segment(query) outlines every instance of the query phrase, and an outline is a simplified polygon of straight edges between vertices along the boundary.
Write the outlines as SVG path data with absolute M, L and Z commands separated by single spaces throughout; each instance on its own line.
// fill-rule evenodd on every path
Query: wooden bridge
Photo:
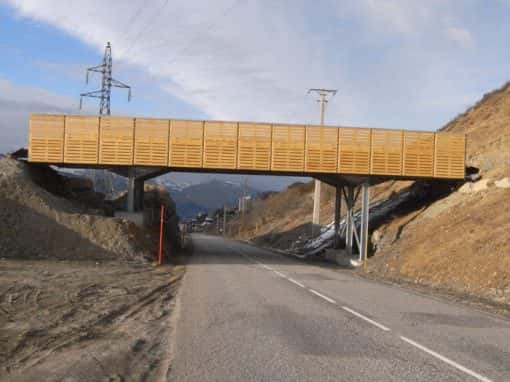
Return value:
M 145 180 L 172 171 L 308 176 L 319 179 L 336 187 L 335 220 L 335 232 L 338 239 L 342 193 L 346 203 L 346 249 L 351 253 L 355 243 L 359 249 L 360 259 L 365 260 L 367 255 L 369 208 L 369 185 L 390 179 L 462 180 L 465 176 L 465 135 L 452 133 L 346 127 L 265 123 L 136 118 L 103 116 L 61 115 L 32 114 L 30 118 L 29 161 L 58 165 L 62 167 L 105 168 L 128 177 L 128 211 L 134 211 L 143 207 L 143 185 Z M 361 193 L 361 223 L 358 231 L 353 218 L 354 205 Z
M 461 134 L 363 128 L 238 122 L 135 118 L 104 116 L 50 115 L 32 114 L 30 120 L 29 161 L 88 167 L 101 166 L 136 166 L 167 167 L 173 171 L 215 171 L 278 175 L 282 174 L 310 176 L 335 174 L 398 178 L 427 178 L 464 179 L 465 161 L 465 136 Z

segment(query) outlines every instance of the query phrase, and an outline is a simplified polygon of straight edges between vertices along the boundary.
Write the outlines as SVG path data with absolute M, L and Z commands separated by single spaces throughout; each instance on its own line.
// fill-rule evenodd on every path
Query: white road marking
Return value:
M 274 270 L 272 268 L 264 264 L 261 264 L 262 267 L 268 270 Z
M 390 331 L 390 329 L 367 317 L 345 306 L 342 306 L 342 309 L 364 320 L 381 329 L 385 331 Z
M 288 277 L 288 280 L 293 283 L 303 288 L 305 288 L 305 285 L 302 284 L 296 280 L 292 278 Z
M 279 276 L 283 278 L 287 278 L 288 277 L 284 274 L 278 271 L 274 270 L 274 274 L 275 273 Z
M 315 291 L 315 290 L 310 288 L 309 291 L 314 294 L 333 304 L 336 304 L 336 301 L 324 295 L 319 292 Z
M 487 382 L 491 382 L 493 381 L 469 369 L 438 353 L 404 336 L 400 336 L 401 339 L 406 342 L 425 352 L 446 363 L 454 367 L 475 378 L 480 381 Z

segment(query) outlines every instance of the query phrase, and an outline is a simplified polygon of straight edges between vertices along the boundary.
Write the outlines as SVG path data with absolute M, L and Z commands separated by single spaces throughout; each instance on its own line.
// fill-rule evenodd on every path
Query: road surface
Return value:
M 182 381 L 510 381 L 510 322 L 463 306 L 420 295 L 411 291 L 358 278 L 349 272 L 325 266 L 312 265 L 241 243 L 220 238 L 195 234 L 193 238 L 195 251 L 190 260 L 180 292 L 174 358 L 169 380 Z

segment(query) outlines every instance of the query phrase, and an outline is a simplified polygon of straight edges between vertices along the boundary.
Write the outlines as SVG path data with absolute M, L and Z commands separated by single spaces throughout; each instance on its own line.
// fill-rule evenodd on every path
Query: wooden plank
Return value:
M 103 116 L 100 120 L 100 133 L 99 156 L 99 164 L 124 165 L 132 165 L 134 152 L 134 118 Z
M 403 176 L 432 177 L 434 172 L 434 156 L 435 136 L 433 132 L 404 131 L 403 171 Z
M 463 179 L 465 176 L 465 150 L 466 144 L 465 139 L 465 135 L 454 133 L 440 132 L 442 133 L 436 133 L 435 138 L 434 177 L 438 178 L 457 179 Z
M 257 170 L 261 171 L 270 169 L 271 153 L 271 124 L 243 123 L 239 123 L 238 156 L 238 164 L 236 168 L 246 170 Z
M 157 119 L 137 118 L 135 121 L 135 140 L 134 163 L 136 165 L 159 166 L 168 166 L 169 131 L 169 120 L 165 119 Z
M 272 132 L 272 154 L 271 169 L 274 171 L 297 172 L 304 172 L 305 158 L 304 152 L 305 148 L 305 126 L 301 125 L 273 125 Z
M 31 115 L 29 126 L 29 162 L 63 163 L 64 141 L 65 119 L 63 115 Z
M 237 154 L 238 132 L 238 124 L 234 122 L 206 121 L 204 127 L 204 147 L 203 166 L 204 168 L 227 169 L 235 169 L 237 166 Z
M 202 168 L 203 148 L 203 121 L 185 120 L 170 120 L 170 137 L 169 160 L 169 166 L 173 167 L 194 168 Z
M 371 140 L 371 130 L 366 128 L 339 127 L 339 137 L 338 172 L 346 174 L 369 174 L 370 168 Z
M 305 165 L 305 170 L 309 172 L 330 173 L 336 173 L 338 164 L 338 128 L 325 127 L 321 126 L 307 126 L 306 129 Z
M 403 131 L 399 130 L 375 129 L 371 129 L 371 163 L 370 174 L 379 175 L 402 175 L 402 155 Z
M 64 160 L 65 163 L 76 164 L 98 164 L 99 117 L 95 116 L 81 116 L 75 115 L 66 117 L 65 141 Z

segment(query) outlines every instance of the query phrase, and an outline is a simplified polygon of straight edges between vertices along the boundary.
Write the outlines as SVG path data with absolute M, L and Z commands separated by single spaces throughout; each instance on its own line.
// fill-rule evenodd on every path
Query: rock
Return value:
M 459 188 L 459 192 L 464 193 L 474 193 L 489 189 L 488 188 L 488 185 L 489 179 L 483 179 L 473 183 L 466 183 L 461 187 Z
M 510 188 L 510 177 L 505 177 L 501 179 L 494 182 L 495 186 L 498 188 Z

